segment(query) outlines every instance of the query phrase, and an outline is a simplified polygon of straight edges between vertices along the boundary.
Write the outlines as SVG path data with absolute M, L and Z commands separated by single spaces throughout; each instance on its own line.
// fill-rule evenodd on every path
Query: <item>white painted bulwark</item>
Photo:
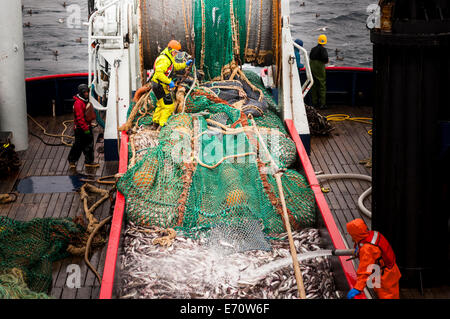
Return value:
M 0 131 L 11 131 L 13 134 L 12 142 L 15 146 L 16 151 L 26 150 L 28 147 L 28 134 L 24 66 L 24 55 L 22 23 L 21 0 L 2 0 L 0 14 Z
M 283 120 L 288 119 L 292 119 L 300 136 L 309 136 L 310 133 L 307 118 L 302 91 L 302 87 L 296 63 L 293 42 L 289 25 L 289 1 L 281 1 L 282 34 L 281 63 L 281 85 L 279 97 L 279 101 L 282 106 L 282 112 Z
M 117 128 L 125 123 L 127 119 L 127 113 L 130 102 L 131 94 L 131 88 L 130 69 L 128 51 L 119 49 L 114 50 L 108 49 L 104 50 L 100 48 L 99 53 L 111 66 L 111 73 L 109 85 L 109 91 L 106 117 L 104 137 L 106 139 L 118 139 L 118 132 Z M 119 61 L 117 67 L 116 66 L 116 61 Z M 117 114 L 119 117 L 117 120 Z

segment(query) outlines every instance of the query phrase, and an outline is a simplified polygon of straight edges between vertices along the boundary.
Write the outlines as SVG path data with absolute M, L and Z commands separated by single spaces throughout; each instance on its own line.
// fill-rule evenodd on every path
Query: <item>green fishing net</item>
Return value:
M 24 281 L 29 289 L 35 292 L 48 292 L 52 283 L 52 263 L 58 260 L 68 257 L 69 253 L 66 250 L 70 243 L 75 243 L 84 233 L 84 229 L 79 225 L 68 219 L 37 218 L 27 222 L 17 221 L 0 215 L 0 297 L 14 296 L 17 292 L 12 292 L 16 288 L 25 293 L 22 297 L 26 298 L 28 293 L 24 286 L 21 282 Z
M 152 109 L 143 105 L 132 121 L 136 128 L 132 131 L 128 170 L 118 181 L 116 188 L 125 195 L 127 219 L 137 225 L 175 228 L 189 236 L 205 233 L 214 228 L 231 229 L 250 229 L 249 234 L 256 238 L 254 228 L 258 226 L 265 235 L 285 232 L 280 195 L 270 165 L 272 161 L 285 172 L 282 179 L 290 223 L 294 229 L 315 226 L 315 205 L 314 196 L 303 175 L 291 169 L 295 164 L 297 156 L 295 145 L 277 114 L 280 109 L 273 97 L 265 88 L 259 75 L 250 71 L 242 72 L 233 68 L 230 62 L 242 61 L 246 42 L 246 0 L 216 1 L 197 0 L 193 2 L 196 67 L 204 71 L 206 82 L 197 83 L 185 100 L 184 113 L 173 114 L 158 134 L 148 128 L 151 123 Z M 260 5 L 255 5 L 251 15 L 261 11 Z M 148 104 L 156 104 L 155 98 L 152 94 Z M 253 34 L 253 41 L 259 42 L 258 35 Z M 191 85 L 185 85 L 185 92 L 189 91 Z
M 273 111 L 269 110 L 262 116 L 250 119 L 241 112 L 200 85 L 194 89 L 186 101 L 186 113 L 173 114 L 157 136 L 158 142 L 156 146 L 146 149 L 146 154 L 129 167 L 125 174 L 119 180 L 117 186 L 126 198 L 127 219 L 136 224 L 146 226 L 173 227 L 189 236 L 223 225 L 259 225 L 265 234 L 275 234 L 285 231 L 282 216 L 282 208 L 273 172 L 268 171 L 269 157 L 264 153 L 255 130 L 256 126 L 262 139 L 273 159 L 280 168 L 287 170 L 282 177 L 283 188 L 291 224 L 295 229 L 314 226 L 315 220 L 315 205 L 314 196 L 303 175 L 291 169 L 296 159 L 296 150 L 295 145 L 288 135 L 281 120 Z
M 233 46 L 241 48 L 238 56 L 240 61 L 244 62 L 244 52 L 246 36 L 246 0 L 240 0 L 227 1 L 217 0 L 197 0 L 193 2 L 193 12 L 195 39 L 195 46 L 196 66 L 204 71 L 205 75 L 205 79 L 209 80 L 221 74 L 222 67 L 233 60 Z

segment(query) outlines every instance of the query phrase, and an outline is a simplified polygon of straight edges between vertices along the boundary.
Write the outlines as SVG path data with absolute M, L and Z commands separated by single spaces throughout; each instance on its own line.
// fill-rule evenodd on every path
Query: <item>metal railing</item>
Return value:
M 304 98 L 314 83 L 314 81 L 312 75 L 308 54 L 306 50 L 302 47 L 293 41 L 292 40 L 292 44 L 298 49 L 302 52 L 304 53 L 305 60 L 305 64 L 304 62 L 306 73 L 307 79 L 303 85 L 302 86 L 302 93 Z
M 124 0 L 114 0 L 103 7 L 97 10 L 89 17 L 88 42 L 88 85 L 91 89 L 92 93 L 92 75 L 93 63 L 94 65 L 94 80 L 98 79 L 97 78 L 97 72 L 96 63 L 92 61 L 94 60 L 93 52 L 98 52 L 98 43 L 95 47 L 91 47 L 94 40 L 118 40 L 122 49 L 124 49 L 123 40 L 122 28 L 118 31 L 119 35 L 117 36 L 98 36 L 92 35 L 93 24 L 94 18 L 105 11 L 109 8 Z M 109 108 L 101 105 L 91 94 L 89 100 L 92 104 L 94 108 L 103 112 Z M 119 5 L 119 10 L 123 10 L 122 9 Z

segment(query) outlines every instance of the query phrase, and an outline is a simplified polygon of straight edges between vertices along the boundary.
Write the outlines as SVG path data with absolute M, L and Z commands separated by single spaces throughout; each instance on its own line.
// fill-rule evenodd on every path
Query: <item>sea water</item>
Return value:
M 23 27 L 25 51 L 25 76 L 30 77 L 54 74 L 88 72 L 87 36 L 88 32 L 86 23 L 88 19 L 87 0 L 22 0 L 23 10 L 23 23 L 31 25 Z M 369 31 L 366 27 L 367 14 L 366 9 L 369 4 L 378 2 L 374 0 L 290 0 L 290 7 L 291 11 L 290 22 L 292 37 L 302 39 L 305 47 L 308 51 L 316 45 L 318 35 L 326 34 L 328 38 L 327 48 L 330 59 L 330 65 L 343 66 L 372 67 L 372 47 L 369 36 Z M 340 58 L 336 60 L 336 48 Z

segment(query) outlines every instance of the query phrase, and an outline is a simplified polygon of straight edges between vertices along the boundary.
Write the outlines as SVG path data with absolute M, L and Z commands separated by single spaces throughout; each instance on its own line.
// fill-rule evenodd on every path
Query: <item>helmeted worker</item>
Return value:
M 349 291 L 347 298 L 351 299 L 362 292 L 366 285 L 372 278 L 369 278 L 372 274 L 373 265 L 378 265 L 380 270 L 379 287 L 372 287 L 380 299 L 399 299 L 399 281 L 401 274 L 399 269 L 395 261 L 395 255 L 389 243 L 381 233 L 374 231 L 369 231 L 365 223 L 362 219 L 359 218 L 347 223 L 347 230 L 355 243 L 356 255 L 359 259 L 359 264 L 357 272 L 357 280 L 354 288 Z
M 68 158 L 70 169 L 76 169 L 76 163 L 83 152 L 85 159 L 85 166 L 94 168 L 99 167 L 99 164 L 94 162 L 94 140 L 91 122 L 93 119 L 92 113 L 94 109 L 90 109 L 88 113 L 87 111 L 89 92 L 89 87 L 85 84 L 80 84 L 78 87 L 78 94 L 74 98 L 75 102 L 73 107 L 74 115 L 74 122 L 75 140 L 69 153 Z
M 155 61 L 154 66 L 154 73 L 151 78 L 152 89 L 157 99 L 157 105 L 153 117 L 154 125 L 164 126 L 170 116 L 174 112 L 175 107 L 171 93 L 169 89 L 173 89 L 176 85 L 170 77 L 173 70 L 177 71 L 185 68 L 193 63 L 192 59 L 182 63 L 176 63 L 174 57 L 181 49 L 181 44 L 175 40 L 171 40 L 166 48 L 163 50 Z
M 315 108 L 324 109 L 326 108 L 326 75 L 325 64 L 329 63 L 329 60 L 327 50 L 324 46 L 327 42 L 327 37 L 323 34 L 318 37 L 318 43 L 315 47 L 311 49 L 310 56 L 310 64 L 313 78 L 314 82 L 311 89 L 311 93 L 312 103 Z

